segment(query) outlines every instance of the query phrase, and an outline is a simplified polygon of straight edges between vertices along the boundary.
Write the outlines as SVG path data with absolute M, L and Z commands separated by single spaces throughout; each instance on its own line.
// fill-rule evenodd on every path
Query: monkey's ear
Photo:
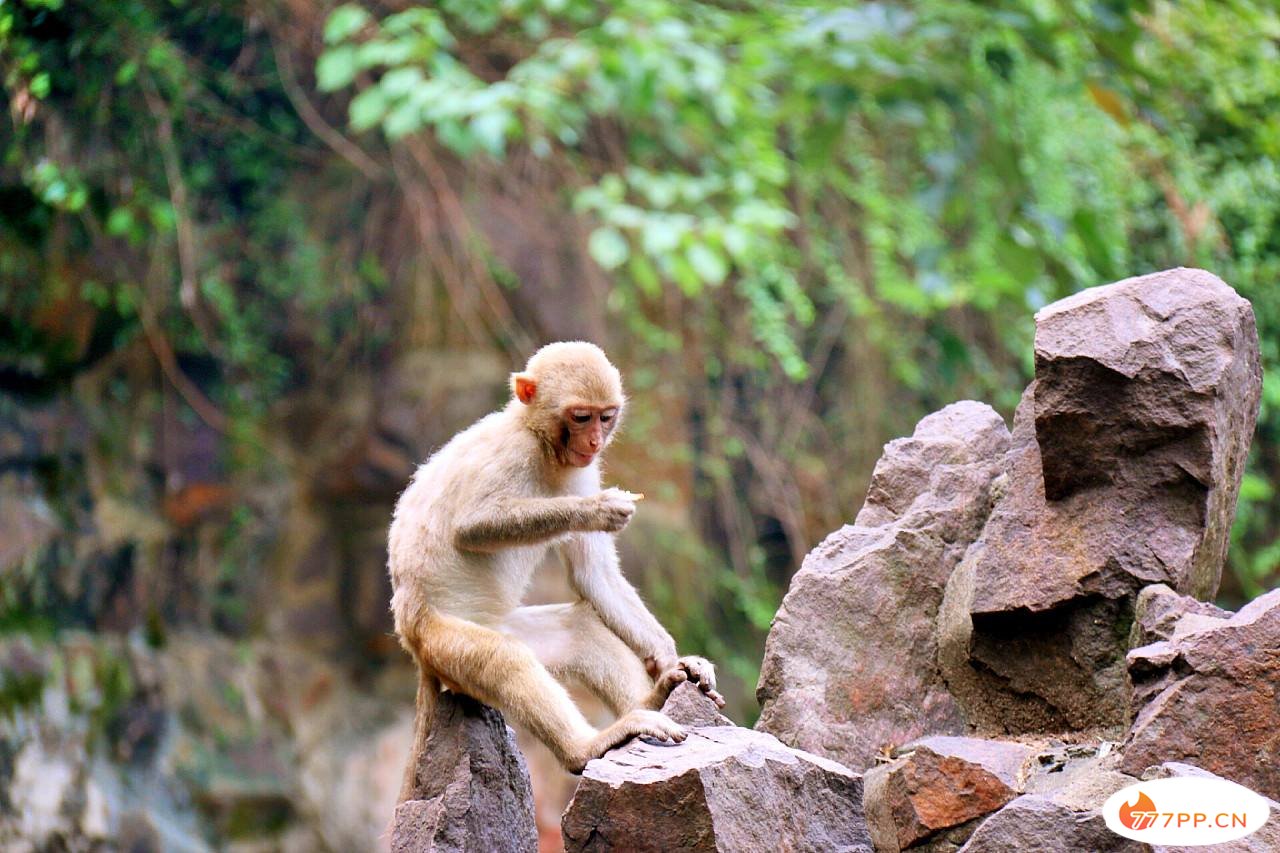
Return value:
M 517 373 L 512 375 L 512 386 L 516 397 L 524 404 L 530 404 L 533 400 L 536 393 L 537 384 L 533 377 L 526 374 Z

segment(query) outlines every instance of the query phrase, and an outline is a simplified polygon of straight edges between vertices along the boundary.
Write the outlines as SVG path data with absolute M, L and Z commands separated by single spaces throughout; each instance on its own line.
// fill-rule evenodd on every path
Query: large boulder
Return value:
M 561 824 L 566 851 L 749 851 L 779 849 L 798 851 L 871 851 L 871 843 L 862 811 L 862 778 L 833 761 L 785 746 L 769 734 L 730 725 L 700 711 L 712 724 L 690 726 L 687 741 L 671 746 L 636 740 L 589 763 Z M 676 701 L 687 709 L 694 697 L 683 687 Z
M 1166 638 L 1132 650 L 1127 659 L 1133 682 L 1136 717 L 1124 747 L 1124 769 L 1137 775 L 1149 766 L 1168 761 L 1186 761 L 1247 786 L 1272 799 L 1280 799 L 1280 590 L 1275 590 L 1252 601 L 1228 619 L 1193 606 L 1173 623 Z
M 415 853 L 482 850 L 537 851 L 538 842 L 528 770 L 513 733 L 497 711 L 463 695 L 445 692 L 438 694 L 429 722 L 430 727 L 426 746 L 417 756 L 410 798 L 396 806 L 391 846 L 393 853 Z
M 756 727 L 793 746 L 815 752 L 857 768 L 866 767 L 883 748 L 934 733 L 960 734 L 966 730 L 964 717 L 942 681 L 936 662 L 935 619 L 949 575 L 982 527 L 990 507 L 990 487 L 1010 440 L 1001 416 L 984 404 L 967 401 L 952 404 L 920 421 L 911 437 L 890 441 L 873 474 L 866 502 L 852 525 L 833 533 L 807 557 L 794 579 L 769 632 L 757 695 L 764 708 Z
M 1257 336 L 1251 305 L 1215 276 L 1201 270 L 1175 269 L 1088 290 L 1049 306 L 1036 315 L 1036 375 L 1016 411 L 1011 447 L 1000 481 L 1002 494 L 977 542 L 949 581 L 940 622 L 940 661 L 947 681 L 970 722 L 981 728 L 1018 732 L 1123 726 L 1128 720 L 1125 656 L 1136 592 L 1144 586 L 1161 582 L 1181 593 L 1207 598 L 1217 590 L 1244 462 L 1258 409 L 1261 381 Z

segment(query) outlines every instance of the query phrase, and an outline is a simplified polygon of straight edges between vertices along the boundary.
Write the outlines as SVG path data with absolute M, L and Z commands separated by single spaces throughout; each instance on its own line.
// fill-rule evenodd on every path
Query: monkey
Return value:
M 587 762 L 636 735 L 680 743 L 686 731 L 659 711 L 674 686 L 690 680 L 722 707 L 713 664 L 698 656 L 678 657 L 674 640 L 622 574 L 613 536 L 628 524 L 642 495 L 601 486 L 600 458 L 622 419 L 625 401 L 620 374 L 597 345 L 578 341 L 547 344 L 510 378 L 512 396 L 507 405 L 460 432 L 421 465 L 396 504 L 388 538 L 391 608 L 400 642 L 417 663 L 419 674 L 415 745 L 401 797 L 409 797 L 418 754 L 426 740 L 427 711 L 442 686 L 497 708 L 542 741 L 568 771 L 581 773 Z M 577 601 L 527 607 L 520 603 L 536 569 L 550 549 L 558 553 Z M 562 682 L 576 683 L 598 696 L 618 719 L 600 731 L 594 728 L 577 708 Z

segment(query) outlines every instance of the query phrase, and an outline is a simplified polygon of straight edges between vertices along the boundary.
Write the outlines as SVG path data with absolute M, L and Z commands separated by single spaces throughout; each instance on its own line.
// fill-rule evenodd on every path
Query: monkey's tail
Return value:
M 418 772 L 430 730 L 430 722 L 440 688 L 439 680 L 418 661 L 418 684 L 417 688 L 413 743 L 408 762 L 405 768 L 402 785 L 397 803 L 420 798 L 416 793 L 419 788 Z

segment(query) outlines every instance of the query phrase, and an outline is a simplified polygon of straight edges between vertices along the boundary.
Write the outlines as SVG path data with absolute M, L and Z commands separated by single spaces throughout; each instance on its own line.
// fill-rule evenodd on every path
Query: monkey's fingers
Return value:
M 722 695 L 717 691 L 706 686 L 700 685 L 705 695 L 714 701 L 718 708 L 723 708 L 727 702 Z
M 678 669 L 673 669 L 664 674 L 660 679 L 660 683 L 665 687 L 672 689 L 679 684 L 687 680 L 688 675 L 684 670 Z

